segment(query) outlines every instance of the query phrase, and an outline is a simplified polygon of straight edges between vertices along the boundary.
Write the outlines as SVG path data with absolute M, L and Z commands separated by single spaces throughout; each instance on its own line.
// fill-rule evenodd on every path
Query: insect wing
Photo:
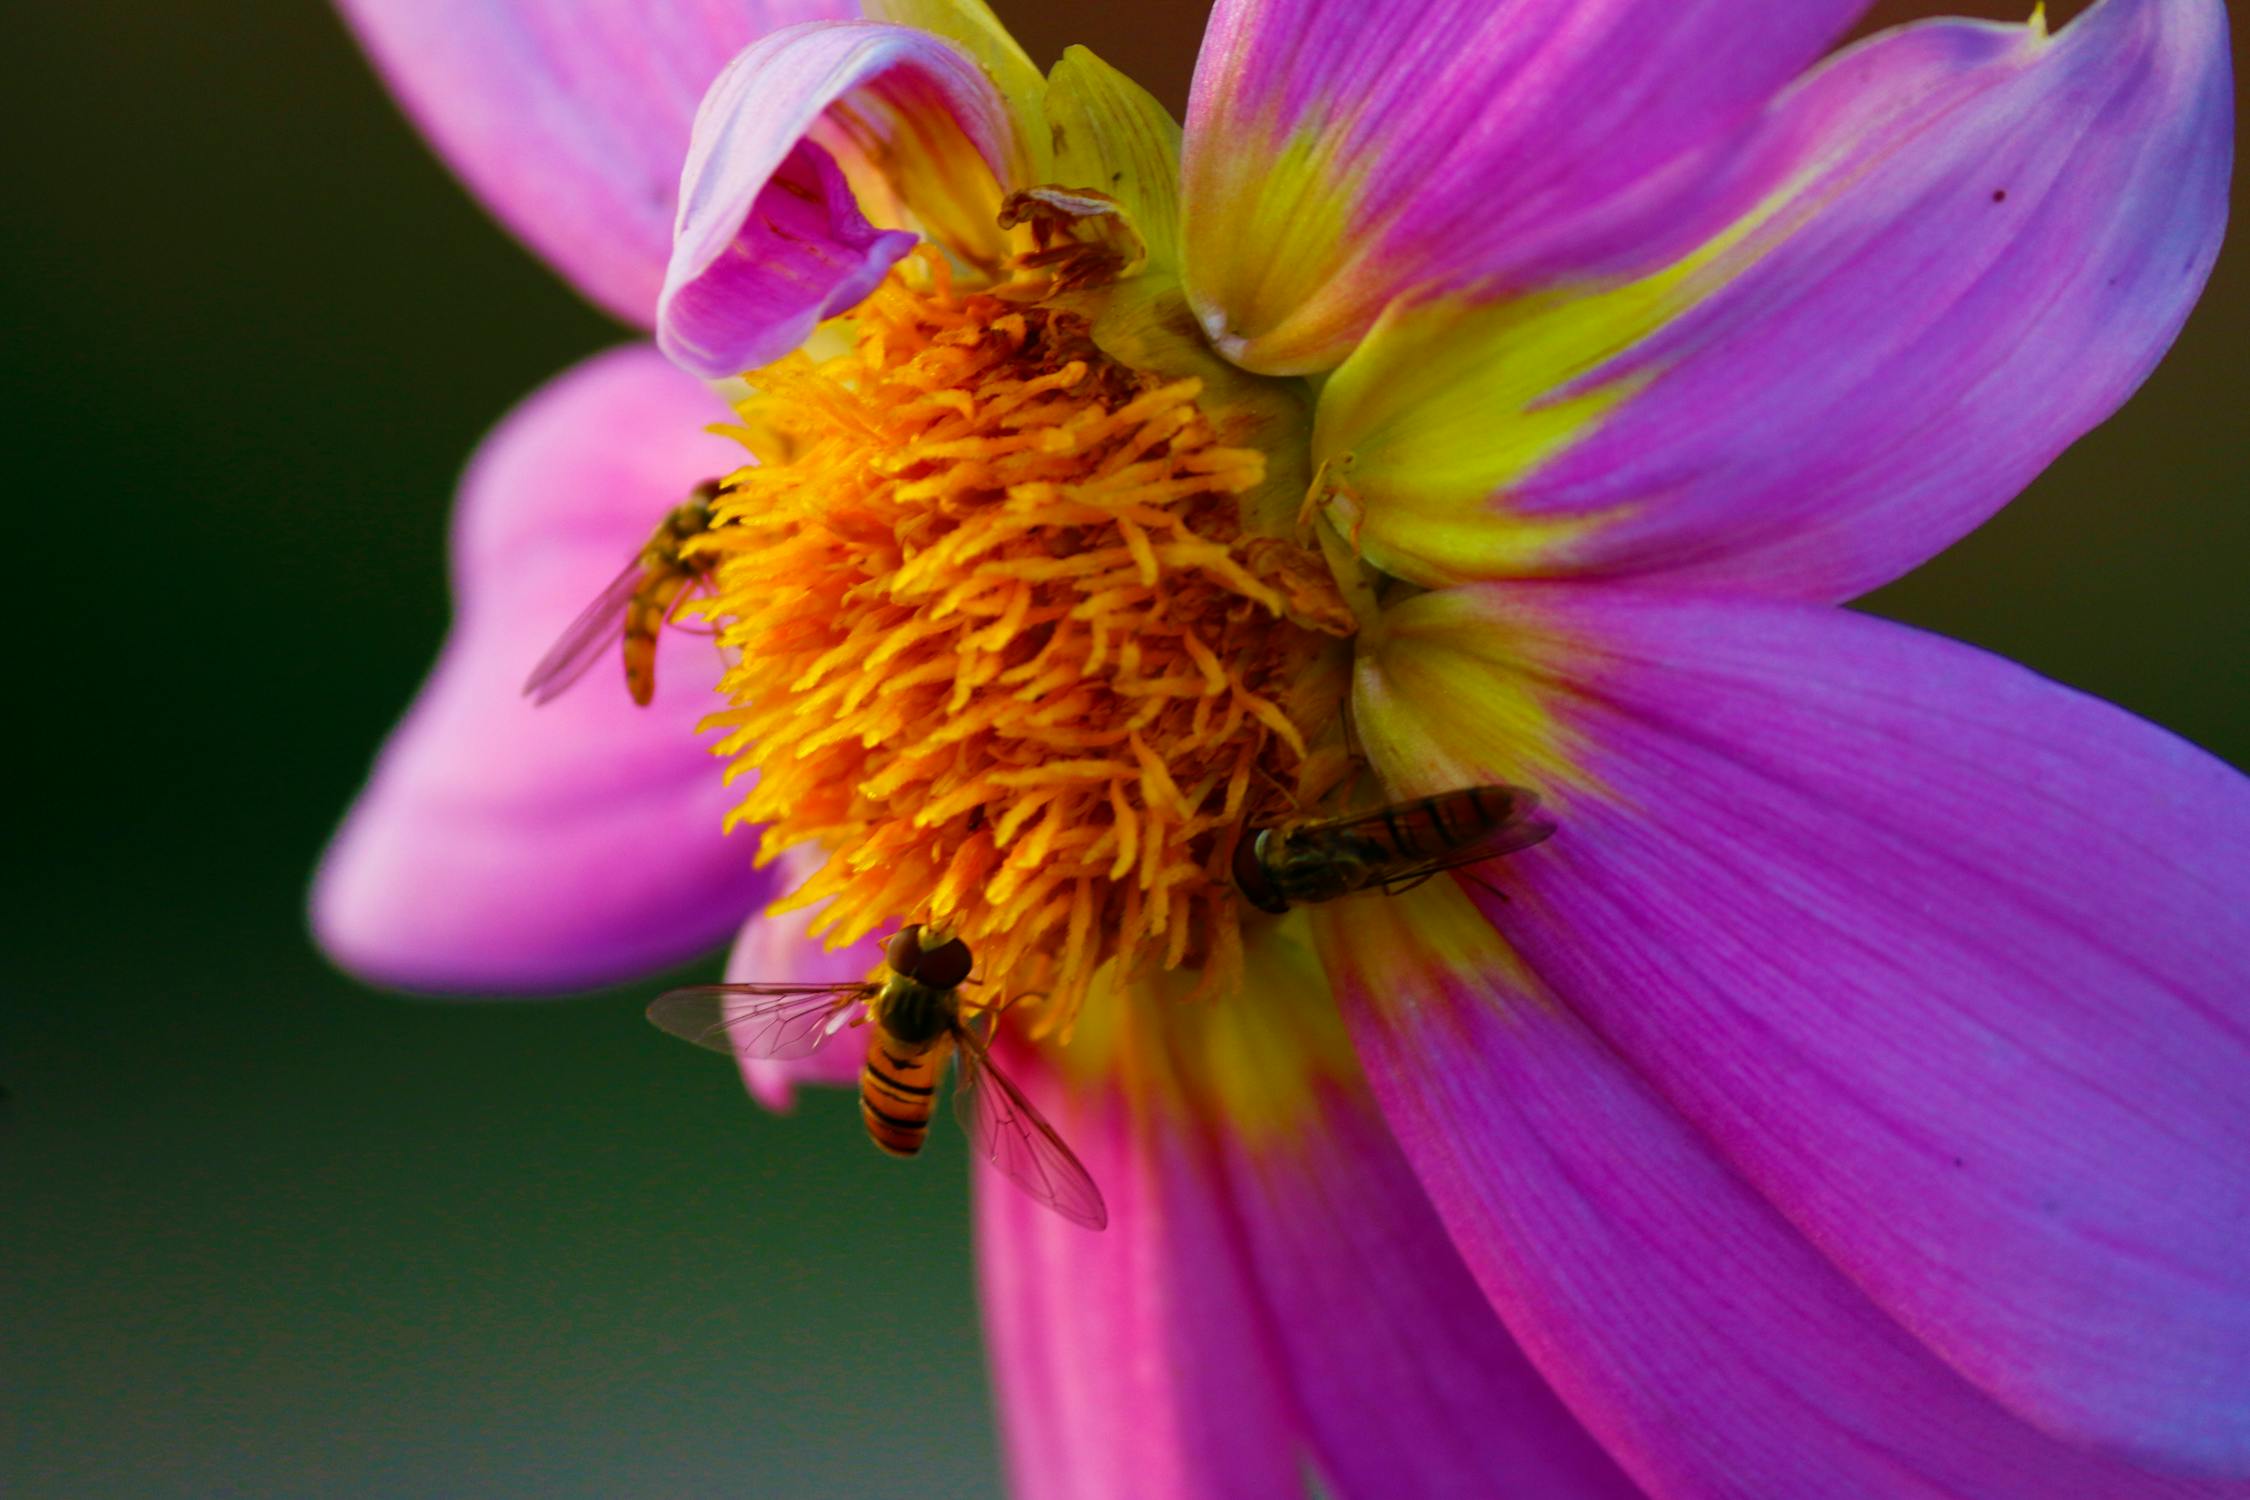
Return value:
M 1556 831 L 1556 824 L 1539 812 L 1540 801 L 1536 793 L 1522 787 L 1495 785 L 1479 788 L 1485 797 L 1499 802 L 1499 810 L 1486 812 L 1487 826 L 1465 841 L 1422 859 L 1384 859 L 1385 847 L 1372 841 L 1366 852 L 1369 862 L 1382 868 L 1375 884 L 1389 891 L 1427 879 L 1436 874 L 1485 861 L 1540 844 Z M 1414 808 L 1412 803 L 1312 826 L 1303 832 L 1328 831 L 1332 837 L 1348 841 L 1363 833 L 1370 835 L 1385 822 L 1387 815 Z
M 1484 833 L 1453 849 L 1415 865 L 1403 874 L 1424 875 L 1457 868 L 1519 851 L 1541 843 L 1556 831 L 1556 823 L 1538 813 L 1536 799 L 1525 793 L 1526 801 L 1511 811 L 1509 815 Z
M 775 1060 L 791 1060 L 808 1056 L 852 1019 L 852 1009 L 876 995 L 877 985 L 848 983 L 810 986 L 727 984 L 677 989 L 660 996 L 648 1009 L 648 1020 L 666 1032 L 720 1053 Z
M 1091 1175 L 1014 1083 L 991 1062 L 976 1037 L 962 1031 L 959 1040 L 959 1081 L 955 1099 L 956 1114 L 976 1151 L 1034 1199 L 1074 1223 L 1095 1231 L 1107 1227 L 1107 1206 Z
M 626 614 L 643 581 L 645 572 L 637 558 L 613 579 L 590 605 L 578 616 L 531 672 L 521 691 L 541 706 L 564 693 L 608 650 L 618 647 Z

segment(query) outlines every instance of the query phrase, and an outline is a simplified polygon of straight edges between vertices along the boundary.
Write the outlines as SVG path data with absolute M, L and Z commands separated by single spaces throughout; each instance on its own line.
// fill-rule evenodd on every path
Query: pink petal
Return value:
M 1942 22 L 1890 34 L 1840 56 L 1783 99 L 1743 160 L 1763 202 L 1741 238 L 1703 252 L 1677 284 L 1646 282 L 1536 311 L 1502 305 L 1471 316 L 1445 304 L 1391 318 L 1331 382 L 1320 416 L 1322 459 L 1348 453 L 1363 546 L 1379 566 L 1426 583 L 1533 574 L 1647 573 L 1798 598 L 1842 599 L 1904 573 L 1980 523 L 2135 390 L 2179 331 L 2214 262 L 2225 223 L 2233 125 L 2225 14 L 2219 0 L 2105 0 L 2050 42 L 2026 28 Z
M 830 952 L 807 933 L 808 923 L 818 915 L 817 908 L 796 910 L 778 916 L 754 915 L 743 926 L 727 961 L 724 978 L 728 983 L 788 983 L 814 985 L 864 982 L 883 960 L 879 944 L 863 943 Z M 843 1033 L 806 1057 L 788 1060 L 738 1056 L 738 1065 L 750 1096 L 770 1111 L 783 1114 L 793 1109 L 795 1088 L 798 1084 L 845 1085 L 855 1082 L 864 1056 L 864 1032 L 855 1030 Z M 772 889 L 776 895 L 795 890 L 817 865 L 786 856 L 771 871 Z
M 1640 1494 L 1559 1401 L 1491 1311 L 1387 1129 L 1363 1096 L 1333 1091 L 1321 1100 L 1318 1118 L 1296 1122 L 1282 1137 L 1253 1144 L 1231 1134 L 1226 1141 L 1229 1198 L 1239 1219 L 1250 1274 L 1265 1307 L 1305 1420 L 1308 1446 L 1331 1491 L 1345 1500 L 1406 1496 L 1636 1497 Z
M 1203 45 L 1189 111 L 1183 181 L 1190 295 L 1216 343 L 1237 361 L 1260 371 L 1307 371 L 1335 365 L 1391 298 L 1405 292 L 1511 284 L 1613 256 L 1622 245 L 1649 249 L 1682 218 L 1680 192 L 1706 175 L 1700 160 L 1731 138 L 1773 94 L 1853 22 L 1865 0 L 1220 0 Z
M 1281 1370 L 1244 1274 L 1230 1208 L 1202 1150 L 1175 1125 L 1130 1120 L 1116 1102 L 1068 1101 L 1034 1068 L 1016 1074 L 1092 1173 L 1108 1201 L 1109 1225 L 1099 1233 L 1076 1228 L 986 1168 L 976 1174 L 982 1297 L 1012 1494 L 1022 1500 L 1292 1500 L 1302 1494 Z
M 918 241 L 914 233 L 870 227 L 827 146 L 808 138 L 817 128 L 830 144 L 845 145 L 849 132 L 823 116 L 840 103 L 852 107 L 854 130 L 886 130 L 891 184 L 911 204 L 919 192 L 943 197 L 945 185 L 933 178 L 959 174 L 967 156 L 995 181 L 1009 178 L 1017 147 L 1008 107 L 987 75 L 960 48 L 925 31 L 854 21 L 790 28 L 750 46 L 720 77 L 698 112 L 681 188 L 681 210 L 658 313 L 659 344 L 682 367 L 716 378 L 738 374 L 794 350 L 821 320 L 855 306 Z
M 1678 1112 L 1698 1141 L 1939 1360 L 2042 1429 L 2154 1464 L 2250 1475 L 2250 923 L 2250 783 L 2221 763 L 2133 717 L 1967 648 L 1829 608 L 1572 585 L 1515 585 L 1424 595 L 1392 612 L 1380 659 L 1363 674 L 1357 714 L 1384 774 L 1402 789 L 1545 775 L 1560 833 L 1494 869 L 1509 899 L 1487 908 L 1555 1016 L 1535 1023 L 1605 1109 Z M 1468 1066 L 1485 1051 L 1455 1045 L 1476 1096 L 1517 1088 L 1518 1058 Z M 1430 1038 L 1393 1039 L 1386 1102 Z M 1638 1082 L 1593 1078 L 1603 1048 Z
M 1298 1495 L 1299 1452 L 1340 1500 L 1511 1493 L 1561 1497 L 1638 1495 L 1530 1367 L 1470 1277 L 1355 1074 L 1349 1045 L 1311 954 L 1291 942 L 1259 945 L 1251 960 L 1270 993 L 1244 997 L 1233 1015 L 1140 1032 L 1134 1103 L 1117 1093 L 1066 1095 L 1037 1058 L 1010 1059 L 1108 1195 L 1111 1225 L 1099 1235 L 1073 1229 L 994 1174 L 979 1174 L 987 1301 L 1010 1460 L 1019 1493 L 1034 1496 Z M 1261 1083 L 1214 1059 L 1266 1061 L 1279 1070 Z M 1111 1022 L 1091 1018 L 1087 1028 L 1115 1042 Z
M 680 172 L 696 105 L 729 58 L 758 37 L 785 24 L 856 14 L 847 0 L 426 0 L 340 0 L 343 11 L 402 104 L 442 155 L 498 217 L 585 295 L 630 324 L 650 326 L 669 249 Z
M 313 892 L 313 922 L 322 946 L 338 964 L 376 982 L 433 991 L 548 991 L 626 979 L 715 946 L 760 902 L 770 882 L 752 869 L 753 844 L 719 835 L 731 793 L 695 727 L 712 700 L 718 664 L 708 641 L 677 632 L 660 643 L 655 702 L 636 709 L 617 669 L 596 668 L 554 703 L 536 708 L 520 694 L 526 674 L 576 615 L 634 556 L 659 518 L 697 483 L 741 463 L 739 448 L 702 430 L 729 413 L 713 395 L 644 345 L 601 354 L 553 381 L 505 418 L 476 455 L 463 482 L 453 537 L 455 621 L 437 664 L 325 856 Z
M 2138 1471 L 2044 1436 L 1971 1386 L 1873 1305 L 1560 999 L 1544 990 L 1449 883 L 1321 914 L 1315 924 L 1378 1097 L 1487 1295 L 1546 1378 L 1651 1496 L 1975 1497 L 1979 1500 L 2116 1500 L 2241 1492 Z

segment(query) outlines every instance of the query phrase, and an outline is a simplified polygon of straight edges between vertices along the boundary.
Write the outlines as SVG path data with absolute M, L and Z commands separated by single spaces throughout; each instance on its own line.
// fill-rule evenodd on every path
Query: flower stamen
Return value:
M 720 687 L 733 705 L 711 716 L 731 777 L 757 775 L 730 821 L 763 826 L 760 860 L 809 843 L 828 859 L 780 908 L 827 902 L 813 929 L 837 946 L 904 920 L 951 928 L 978 953 L 986 1003 L 1036 996 L 1044 1033 L 1066 1029 L 1097 968 L 1115 959 L 1127 978 L 1147 966 L 1201 968 L 1204 993 L 1224 993 L 1240 973 L 1239 909 L 1227 875 L 1240 827 L 1281 810 L 1341 697 L 1350 618 L 1321 564 L 1286 541 L 1244 534 L 1240 500 L 1266 476 L 1259 451 L 1224 445 L 1201 405 L 1202 383 L 1130 368 L 1102 352 L 1076 310 L 954 289 L 940 260 L 912 261 L 854 314 L 852 350 L 822 362 L 798 353 L 752 375 L 740 433 L 760 461 L 730 475 L 699 548 L 715 569 L 711 615 L 734 657 Z

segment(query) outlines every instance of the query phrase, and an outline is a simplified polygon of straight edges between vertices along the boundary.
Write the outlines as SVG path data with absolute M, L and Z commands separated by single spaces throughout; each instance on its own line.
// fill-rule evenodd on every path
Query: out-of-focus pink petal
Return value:
M 635 326 L 650 326 L 670 247 L 677 188 L 697 102 L 731 57 L 764 33 L 791 23 L 856 15 L 848 0 L 514 0 L 339 0 L 342 9 L 401 103 L 445 159 L 499 218 L 590 299 Z
M 1342 464 L 1361 544 L 1381 567 L 1424 583 L 1552 573 L 1649 573 L 1797 598 L 1842 599 L 1900 575 L 1980 523 L 2137 387 L 2176 335 L 2213 265 L 2225 223 L 2233 125 L 2225 14 L 2219 0 L 2105 0 L 2051 41 L 2035 28 L 1944 22 L 1893 32 L 1840 56 L 1778 103 L 1741 173 L 1762 186 L 1756 214 L 1652 280 L 1532 304 L 1396 309 L 1327 387 L 1315 457 Z
M 1316 928 L 1379 1100 L 1481 1285 L 1538 1368 L 1619 1463 L 1654 1497 L 1813 1496 L 1871 1500 L 1908 1496 L 2019 1500 L 2123 1500 L 2240 1494 L 2240 1486 L 2151 1474 L 2045 1436 L 1970 1384 L 1880 1310 L 1717 1154 L 1712 1144 L 1517 958 L 1450 882 L 1319 913 Z
M 1131 1119 L 1115 1099 L 1067 1101 L 1036 1069 L 1017 1069 L 1018 1077 L 1091 1172 L 1108 1202 L 1109 1226 L 1097 1233 L 1070 1224 L 987 1167 L 975 1174 L 983 1307 L 1012 1493 L 1020 1500 L 1295 1500 L 1302 1491 L 1282 1370 L 1245 1275 L 1234 1216 L 1204 1148 L 1173 1124 Z
M 1550 1500 L 1641 1495 L 1568 1412 L 1499 1322 L 1447 1236 L 1418 1181 L 1366 1097 L 1335 1090 L 1323 1100 L 1318 1118 L 1257 1145 L 1229 1136 L 1225 1150 L 1231 1198 L 1242 1226 L 1247 1262 L 1288 1368 L 1311 1450 L 1332 1492 L 1344 1500 L 1520 1494 Z
M 527 674 L 576 616 L 635 555 L 659 519 L 701 481 L 740 465 L 740 449 L 702 430 L 730 413 L 707 389 L 643 345 L 600 355 L 556 379 L 507 417 L 480 449 L 464 479 L 453 535 L 455 619 L 439 660 L 325 856 L 313 890 L 313 923 L 324 950 L 343 967 L 374 981 L 427 991 L 552 991 L 624 979 L 721 944 L 768 891 L 747 839 L 722 840 L 721 819 L 736 800 L 696 732 L 719 668 L 710 641 L 675 631 L 660 643 L 655 702 L 641 710 L 628 697 L 621 666 L 597 666 L 557 701 L 535 708 L 520 692 Z
M 1864 0 L 1220 0 L 1205 39 L 1189 108 L 1183 177 L 1189 294 L 1220 350 L 1253 370 L 1290 373 L 1334 366 L 1392 298 L 1408 291 L 1516 284 L 1630 247 L 1652 255 L 1683 227 L 1682 190 L 1706 176 L 1705 154 L 1739 130 L 1864 9 Z
M 1487 907 L 1542 996 L 1608 1049 L 1866 1294 L 1962 1376 L 2047 1431 L 2151 1462 L 2250 1476 L 2250 1052 L 2250 780 L 2152 726 L 1971 649 L 1831 608 L 1578 585 L 1526 584 L 1425 594 L 1391 612 L 1377 658 L 1362 674 L 1356 719 L 1384 776 L 1401 792 L 1500 778 L 1541 783 L 1561 828 L 1548 843 L 1492 867 L 1507 900 Z M 1467 1088 L 1513 1089 L 1514 1058 Z
M 806 931 L 818 908 L 794 910 L 777 916 L 753 915 L 742 929 L 726 963 L 724 978 L 728 983 L 774 983 L 816 985 L 864 982 L 883 960 L 879 944 L 861 943 L 830 951 Z M 738 1056 L 738 1065 L 749 1094 L 768 1110 L 784 1114 L 792 1109 L 797 1084 L 844 1085 L 855 1081 L 864 1055 L 864 1031 L 846 1030 L 806 1057 L 787 1060 Z M 771 870 L 776 895 L 796 889 L 818 864 L 786 855 Z
M 874 229 L 863 216 L 831 148 L 886 161 L 892 186 L 910 208 L 941 205 L 962 197 L 964 173 L 979 173 L 993 208 L 1018 156 L 1014 122 L 995 84 L 960 48 L 928 32 L 862 21 L 792 27 L 757 42 L 728 66 L 698 111 L 682 184 L 678 227 L 659 305 L 658 342 L 682 367 L 716 378 L 740 373 L 795 349 L 821 320 L 855 306 L 917 242 L 914 232 Z

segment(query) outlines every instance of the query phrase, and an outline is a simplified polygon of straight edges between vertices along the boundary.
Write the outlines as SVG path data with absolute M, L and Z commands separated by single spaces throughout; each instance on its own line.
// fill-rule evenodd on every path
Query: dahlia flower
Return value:
M 2216 257 L 2231 163 L 2231 88 L 2220 0 L 2103 0 L 2070 26 L 1922 23 L 1833 52 L 1863 0 L 1219 0 L 1184 124 L 1083 48 L 1042 76 L 976 0 L 346 0 L 351 19 L 410 112 L 492 210 L 592 300 L 655 336 L 566 372 L 502 423 L 467 471 L 453 548 L 458 614 L 441 658 L 322 864 L 312 910 L 327 951 L 369 979 L 427 991 L 537 991 L 634 978 L 737 934 L 732 977 L 776 983 L 865 978 L 882 935 L 915 923 L 966 941 L 994 1044 L 1108 1200 L 1099 1234 L 980 1173 L 977 1248 L 1011 1483 L 1027 1497 L 1284 1496 L 1309 1468 L 1338 1496 L 2131 1496 L 2250 1492 L 2250 806 L 2239 775 L 2161 730 L 1980 652 L 1839 608 L 1970 530 L 2132 391 L 2177 333 Z M 1254 831 L 1493 784 L 1535 793 L 1554 836 L 1461 874 L 1271 913 L 1243 898 L 1232 857 Z M 706 620 L 720 647 L 664 632 L 645 709 L 604 670 L 540 707 L 518 695 L 525 673 L 674 507 L 708 481 L 708 525 L 681 551 L 673 622 Z M 802 1062 L 743 1061 L 761 1098 L 857 1064 L 831 1047 Z

